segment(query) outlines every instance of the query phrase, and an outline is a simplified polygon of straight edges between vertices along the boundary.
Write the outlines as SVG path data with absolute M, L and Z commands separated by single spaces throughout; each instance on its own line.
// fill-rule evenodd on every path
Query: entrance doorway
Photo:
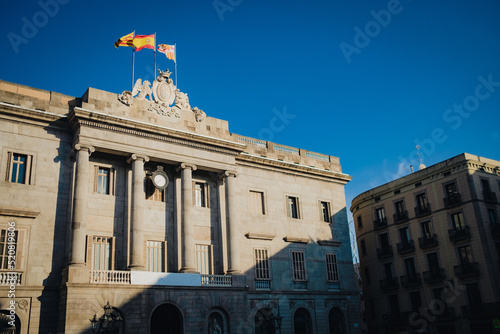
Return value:
M 154 310 L 151 319 L 151 334 L 183 334 L 183 317 L 181 312 L 175 305 L 171 304 L 162 304 Z

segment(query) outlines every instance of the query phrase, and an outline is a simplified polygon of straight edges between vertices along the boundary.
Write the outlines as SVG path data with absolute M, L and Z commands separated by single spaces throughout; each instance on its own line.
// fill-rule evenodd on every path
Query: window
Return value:
M 465 226 L 463 217 L 462 212 L 458 212 L 458 213 L 451 214 L 451 218 L 452 224 L 453 229 L 457 230 L 461 230 L 465 229 Z
M 422 236 L 425 238 L 429 239 L 433 238 L 434 235 L 431 223 L 430 221 L 425 221 L 421 223 Z
M 195 246 L 196 266 L 196 270 L 201 274 L 206 274 L 210 275 L 213 274 L 212 257 L 212 246 L 203 244 L 196 244 Z
M 466 288 L 468 300 L 470 305 L 472 309 L 476 309 L 481 308 L 482 304 L 482 300 L 478 283 L 472 283 L 470 284 L 466 284 Z
M 389 262 L 384 264 L 384 270 L 386 279 L 390 280 L 394 278 L 395 276 L 395 275 L 392 262 Z
M 208 184 L 203 182 L 194 182 L 194 188 L 193 186 L 194 192 L 194 205 L 200 207 L 208 207 Z
M 91 261 L 90 266 L 92 270 L 114 270 L 114 237 L 94 236 L 89 236 L 90 244 L 88 256 L 87 259 Z
M 267 249 L 254 248 L 254 252 L 255 274 L 255 279 L 258 280 L 270 280 L 270 275 L 269 264 L 268 253 Z
M 383 207 L 379 208 L 378 207 L 375 211 L 376 220 L 379 222 L 385 222 L 386 218 L 385 213 L 385 211 Z
M 297 219 L 299 218 L 299 206 L 298 208 L 299 202 L 298 197 L 288 196 L 287 196 L 288 216 L 292 218 Z
M 327 222 L 329 223 L 331 218 L 330 217 L 330 202 L 320 201 L 320 213 L 322 220 L 322 221 Z
M 115 171 L 111 168 L 99 166 L 95 166 L 94 185 L 94 192 L 101 194 L 114 195 L 114 177 Z
M 361 229 L 363 228 L 362 217 L 360 216 L 357 217 L 358 228 Z
M 163 202 L 165 201 L 165 190 L 160 190 L 154 186 L 153 182 L 150 178 L 146 178 L 145 180 L 146 186 L 146 192 L 145 190 L 146 199 L 149 200 Z
M 481 179 L 482 188 L 484 193 L 490 193 L 491 191 L 489 183 L 487 179 Z
M 446 185 L 445 186 L 445 192 L 447 197 L 450 198 L 454 197 L 454 196 L 458 195 L 458 191 L 457 190 L 456 185 L 454 182 Z
M 425 209 L 427 205 L 426 193 L 422 193 L 421 194 L 417 194 L 416 197 L 417 207 L 421 210 Z
M 490 224 L 495 225 L 497 222 L 496 216 L 496 212 L 495 209 L 488 209 L 488 215 Z
M 0 232 L 0 269 L 6 269 L 11 270 L 15 269 L 15 267 L 19 267 L 18 255 L 19 251 L 17 245 L 18 247 L 18 231 L 10 231 L 6 229 L 2 229 Z M 12 256 L 9 260 L 9 245 L 14 245 L 16 248 L 16 258 L 14 262 Z M 14 240 L 10 239 L 9 238 L 13 238 Z M 14 269 L 12 266 L 14 265 Z
M 367 255 L 366 246 L 365 240 L 361 240 L 360 245 L 361 250 L 361 254 L 362 256 L 366 256 Z
M 365 267 L 364 270 L 364 280 L 366 284 L 366 286 L 370 286 L 371 282 L 370 272 L 368 267 Z
M 264 193 L 259 191 L 254 191 L 250 190 L 249 195 L 250 193 L 250 212 L 254 214 L 258 214 L 263 215 L 265 214 L 264 197 Z
M 412 258 L 408 258 L 404 260 L 404 264 L 406 272 L 409 278 L 415 278 L 416 273 L 416 269 L 414 259 Z
M 429 269 L 432 275 L 436 275 L 438 274 L 440 270 L 440 266 L 438 257 L 437 253 L 433 252 L 435 253 L 430 253 L 426 255 Z
M 31 184 L 31 176 L 32 160 L 33 156 L 24 154 L 20 154 L 12 152 L 8 152 L 8 163 L 7 170 L 6 181 L 13 183 L 26 184 Z
M 338 281 L 339 281 L 339 277 L 338 273 L 337 262 L 336 254 L 331 253 L 325 253 L 326 259 L 327 277 L 327 281 L 331 282 Z
M 408 227 L 404 227 L 404 228 L 399 229 L 399 232 L 401 243 L 405 244 L 409 244 L 411 240 L 410 235 L 410 233 Z
M 422 305 L 420 293 L 419 291 L 414 291 L 409 293 L 412 309 L 413 312 L 418 312 L 420 308 Z
M 390 245 L 388 233 L 381 233 L 379 236 L 379 237 L 381 248 L 386 249 L 390 247 Z
M 469 264 L 473 262 L 471 250 L 470 246 L 463 246 L 461 247 L 457 248 L 460 262 L 460 264 L 464 265 Z
M 395 202 L 395 211 L 397 216 L 401 216 L 404 212 L 404 204 L 403 200 L 398 200 L 400 201 Z
M 306 281 L 305 261 L 304 256 L 304 251 L 293 251 L 291 252 L 292 262 L 293 280 L 296 281 Z
M 164 268 L 165 258 L 165 241 L 156 241 L 148 240 L 146 244 L 146 254 L 147 252 L 146 269 L 147 271 L 156 272 L 165 272 L 165 266 Z
M 398 295 L 390 295 L 389 297 L 388 295 L 389 307 L 389 311 L 394 315 L 399 315 L 400 313 L 400 309 L 399 304 Z

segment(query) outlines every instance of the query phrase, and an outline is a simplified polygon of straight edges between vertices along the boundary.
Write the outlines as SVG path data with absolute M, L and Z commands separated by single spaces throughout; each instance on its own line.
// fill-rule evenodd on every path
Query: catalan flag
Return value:
M 175 49 L 175 45 L 173 45 L 159 44 L 157 50 L 160 52 L 165 54 L 167 58 L 176 62 L 176 56 Z
M 147 48 L 155 50 L 155 35 L 153 34 L 151 35 L 136 35 L 134 39 L 133 40 L 133 44 L 136 48 L 136 51 L 139 51 L 143 49 L 143 48 Z
M 133 32 L 124 36 L 117 40 L 114 44 L 117 49 L 120 45 L 121 46 L 133 47 L 134 32 Z

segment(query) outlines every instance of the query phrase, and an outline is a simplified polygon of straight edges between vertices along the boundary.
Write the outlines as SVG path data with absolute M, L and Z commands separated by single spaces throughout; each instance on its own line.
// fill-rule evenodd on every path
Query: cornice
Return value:
M 22 209 L 12 208 L 0 208 L 0 216 L 18 217 L 23 218 L 27 218 L 34 219 L 41 213 L 38 211 L 34 211 Z
M 29 108 L 4 102 L 0 102 L 0 113 L 1 113 L 18 117 L 22 120 L 27 120 L 27 119 L 49 123 L 65 120 L 68 116 L 49 112 L 44 110 Z

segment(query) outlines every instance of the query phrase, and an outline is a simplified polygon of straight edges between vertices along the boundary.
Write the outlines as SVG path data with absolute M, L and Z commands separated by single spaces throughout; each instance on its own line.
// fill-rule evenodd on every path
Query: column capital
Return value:
M 143 160 L 145 163 L 149 161 L 150 160 L 148 156 L 146 155 L 136 154 L 132 154 L 128 160 L 127 159 L 127 163 L 131 163 L 132 161 L 139 160 Z
M 176 169 L 177 173 L 178 172 L 183 169 L 190 169 L 194 171 L 197 170 L 197 166 L 195 164 L 185 163 L 181 163 Z
M 227 170 L 220 173 L 219 174 L 219 178 L 222 180 L 228 177 L 238 177 L 238 173 L 235 171 L 234 171 Z
M 74 145 L 74 149 L 75 151 L 86 150 L 88 151 L 89 155 L 95 152 L 95 148 L 91 145 L 89 145 L 81 143 L 77 143 Z

